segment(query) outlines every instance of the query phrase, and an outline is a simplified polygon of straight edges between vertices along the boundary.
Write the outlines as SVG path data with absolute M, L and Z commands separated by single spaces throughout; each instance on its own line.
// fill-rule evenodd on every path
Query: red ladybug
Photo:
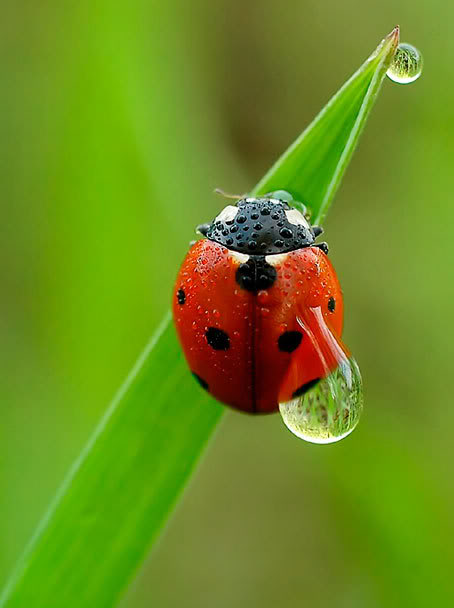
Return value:
M 341 289 L 334 269 L 327 255 L 327 243 L 314 243 L 323 230 L 309 223 L 303 214 L 280 198 L 241 198 L 236 205 L 228 205 L 211 223 L 200 226 L 198 230 L 205 238 L 194 243 L 184 260 L 176 281 L 173 300 L 173 313 L 177 331 L 190 369 L 201 386 L 221 402 L 250 413 L 268 413 L 277 410 L 279 404 L 303 394 L 328 375 L 348 353 L 340 341 L 343 323 L 343 302 Z

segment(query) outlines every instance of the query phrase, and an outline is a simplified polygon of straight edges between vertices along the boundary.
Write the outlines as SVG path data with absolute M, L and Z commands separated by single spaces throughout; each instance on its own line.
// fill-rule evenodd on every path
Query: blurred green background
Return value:
M 425 57 L 425 72 L 418 83 L 405 87 L 387 82 L 326 224 L 326 236 L 344 291 L 346 307 L 345 339 L 363 369 L 367 405 L 359 428 L 343 443 L 323 447 L 304 444 L 285 430 L 278 416 L 255 418 L 227 412 L 199 468 L 155 550 L 122 601 L 121 608 L 170 607 L 323 607 L 442 606 L 453 604 L 454 487 L 452 471 L 453 397 L 451 392 L 453 281 L 454 82 L 451 77 L 454 55 L 453 6 L 443 0 L 366 3 L 305 0 L 193 1 L 3 2 L 0 29 L 0 185 L 2 212 L 0 243 L 1 284 L 0 582 L 4 580 L 69 466 L 166 309 L 173 280 L 196 224 L 211 219 L 224 203 L 211 193 L 216 185 L 232 192 L 246 192 L 397 22 L 402 26 L 402 40 L 418 45 Z

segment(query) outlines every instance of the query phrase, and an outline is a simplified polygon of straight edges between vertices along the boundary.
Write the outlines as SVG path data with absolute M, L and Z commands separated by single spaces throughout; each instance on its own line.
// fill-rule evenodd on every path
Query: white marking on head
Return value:
M 295 209 L 291 209 L 286 211 L 285 212 L 287 219 L 291 224 L 296 225 L 302 225 L 309 230 L 310 226 L 304 216 L 299 210 Z
M 246 263 L 249 259 L 250 256 L 246 254 L 241 253 L 234 251 L 229 251 L 229 255 L 233 258 L 235 262 L 238 262 L 238 264 Z
M 273 266 L 276 266 L 281 264 L 284 263 L 288 255 L 288 253 L 282 253 L 280 254 L 272 254 L 265 257 L 265 261 L 269 264 Z
M 226 221 L 233 220 L 236 216 L 239 210 L 238 207 L 231 205 L 227 205 L 215 219 L 215 221 Z

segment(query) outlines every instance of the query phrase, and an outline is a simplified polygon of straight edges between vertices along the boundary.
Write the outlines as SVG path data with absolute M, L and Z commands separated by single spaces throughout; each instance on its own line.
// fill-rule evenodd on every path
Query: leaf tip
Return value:
M 396 25 L 392 31 L 388 35 L 385 40 L 392 42 L 396 47 L 399 43 L 400 37 L 400 26 Z
M 388 63 L 390 63 L 394 55 L 400 40 L 400 28 L 397 24 L 392 31 L 384 38 L 369 58 L 369 62 L 383 61 L 383 59 Z

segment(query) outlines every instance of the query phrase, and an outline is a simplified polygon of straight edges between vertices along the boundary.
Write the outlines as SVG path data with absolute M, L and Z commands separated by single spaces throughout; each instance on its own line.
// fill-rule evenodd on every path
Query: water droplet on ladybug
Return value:
M 260 290 L 257 295 L 258 300 L 260 304 L 265 304 L 263 303 L 267 302 L 269 295 L 267 290 Z
M 294 235 L 293 234 L 292 230 L 286 227 L 281 228 L 281 229 L 279 234 L 284 238 L 290 238 Z
M 285 403 L 279 404 L 280 413 L 285 424 L 291 432 L 301 439 L 311 443 L 326 444 L 337 442 L 349 435 L 357 426 L 363 407 L 363 397 L 361 375 L 356 361 L 352 358 L 346 358 L 341 360 L 337 368 L 327 376 L 315 382 L 310 382 L 307 391 Z
M 419 50 L 411 44 L 405 43 L 400 43 L 397 48 L 392 63 L 387 72 L 387 76 L 393 81 L 400 84 L 407 84 L 413 82 L 419 78 L 422 72 L 423 64 L 423 59 Z

